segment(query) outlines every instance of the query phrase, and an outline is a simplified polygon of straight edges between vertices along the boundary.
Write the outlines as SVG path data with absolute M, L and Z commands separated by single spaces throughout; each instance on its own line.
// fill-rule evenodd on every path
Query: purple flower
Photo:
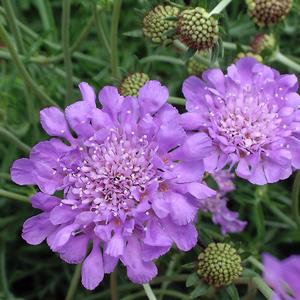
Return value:
M 225 194 L 236 189 L 233 182 L 233 174 L 231 174 L 229 170 L 221 170 L 211 175 L 217 183 L 219 187 L 217 194 L 211 197 L 199 200 L 200 205 L 199 208 L 203 211 L 212 213 L 212 219 L 214 223 L 221 226 L 221 231 L 224 236 L 228 233 L 235 233 L 243 231 L 248 222 L 239 220 L 239 214 L 228 209 L 227 204 L 228 200 Z
M 300 300 L 300 284 L 299 286 L 300 278 L 300 255 L 293 255 L 281 261 L 269 254 L 265 253 L 263 256 L 264 272 L 264 278 L 269 285 L 273 288 L 274 294 L 271 300 Z
M 203 80 L 193 76 L 189 77 L 183 84 L 183 92 L 187 100 L 187 108 L 188 112 L 182 115 L 182 125 L 188 130 L 207 132 L 213 141 L 214 151 L 205 161 L 206 169 L 211 172 L 223 168 L 227 163 L 231 166 L 237 165 L 236 174 L 256 184 L 272 183 L 290 176 L 293 168 L 300 169 L 300 112 L 299 108 L 300 102 L 300 97 L 297 93 L 298 85 L 296 75 L 281 75 L 275 70 L 258 62 L 252 58 L 244 58 L 229 67 L 226 75 L 219 69 L 210 69 L 203 74 Z
M 140 91 L 138 97 L 124 97 L 119 95 L 117 88 L 108 86 L 103 88 L 98 95 L 103 109 L 96 108 L 96 96 L 92 88 L 86 83 L 81 83 L 80 88 L 83 100 L 66 107 L 65 113 L 54 107 L 47 108 L 41 111 L 41 123 L 45 131 L 54 138 L 37 144 L 32 150 L 29 159 L 18 159 L 11 168 L 12 180 L 21 185 L 36 184 L 41 191 L 32 197 L 32 206 L 42 210 L 42 213 L 27 220 L 24 224 L 22 237 L 30 244 L 36 245 L 46 239 L 51 249 L 59 254 L 62 259 L 69 263 L 77 264 L 83 262 L 82 271 L 82 283 L 88 289 L 94 289 L 102 281 L 104 274 L 112 272 L 119 260 L 127 267 L 128 276 L 134 283 L 145 283 L 157 275 L 157 269 L 153 260 L 169 251 L 174 241 L 179 249 L 187 251 L 194 247 L 197 241 L 197 232 L 193 223 L 197 213 L 200 199 L 216 193 L 200 183 L 204 170 L 203 158 L 211 152 L 211 141 L 206 134 L 202 133 L 187 136 L 179 123 L 180 119 L 177 110 L 166 103 L 169 96 L 168 89 L 156 81 L 149 81 Z M 63 191 L 62 199 L 52 195 L 57 191 Z M 92 250 L 88 254 L 88 244 L 92 242 Z

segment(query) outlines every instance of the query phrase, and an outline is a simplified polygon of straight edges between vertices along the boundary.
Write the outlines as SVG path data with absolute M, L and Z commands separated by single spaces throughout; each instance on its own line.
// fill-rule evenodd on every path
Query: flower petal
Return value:
M 78 235 L 80 236 L 71 237 L 69 241 L 59 250 L 60 256 L 60 258 L 70 264 L 77 264 L 82 262 L 86 255 L 88 247 L 89 238 L 85 235 Z
M 82 95 L 83 101 L 84 101 L 88 102 L 91 107 L 96 107 L 96 102 L 95 104 L 96 99 L 96 95 L 94 90 L 88 83 L 82 82 L 79 85 L 80 90 Z
M 140 89 L 138 98 L 143 114 L 147 114 L 148 113 L 153 114 L 157 112 L 167 101 L 169 97 L 169 93 L 167 88 L 166 87 L 161 85 L 160 81 L 150 80 Z
M 22 234 L 22 238 L 28 243 L 32 245 L 37 245 L 44 241 L 48 236 L 53 231 L 55 227 L 53 226 L 49 220 L 49 213 L 42 213 L 38 215 L 37 215 L 26 220 L 23 226 Z
M 20 185 L 27 185 L 36 184 L 36 179 L 33 171 L 35 167 L 33 162 L 31 160 L 23 158 L 24 159 L 19 159 L 14 162 L 11 168 L 11 174 L 12 180 L 16 183 Z
M 101 251 L 100 247 L 98 243 L 94 241 L 92 250 L 91 252 L 84 261 L 82 267 L 82 283 L 85 288 L 89 290 L 92 290 L 96 288 L 103 279 L 104 275 L 103 260 Z
M 44 108 L 40 113 L 40 116 L 41 124 L 44 130 L 51 136 L 57 136 L 61 137 L 70 138 L 71 135 L 69 131 L 68 125 L 65 118 L 64 114 L 62 111 L 55 107 Z

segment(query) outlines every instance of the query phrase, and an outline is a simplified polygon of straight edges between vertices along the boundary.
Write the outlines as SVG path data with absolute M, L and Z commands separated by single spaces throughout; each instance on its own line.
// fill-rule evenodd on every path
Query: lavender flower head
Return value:
M 280 75 L 279 72 L 250 58 L 244 58 L 228 68 L 226 76 L 220 69 L 210 69 L 203 74 L 203 80 L 193 76 L 189 77 L 183 84 L 183 92 L 187 100 L 187 112 L 182 117 L 182 123 L 185 129 L 207 132 L 213 141 L 214 151 L 205 161 L 206 168 L 212 172 L 222 168 L 228 163 L 231 167 L 237 165 L 236 174 L 256 184 L 263 184 L 275 182 L 288 177 L 292 172 L 293 168 L 300 168 L 300 113 L 299 107 L 300 97 L 297 93 L 298 85 L 296 75 Z
M 228 233 L 237 233 L 243 231 L 248 222 L 239 220 L 239 214 L 230 210 L 227 206 L 228 200 L 226 196 L 227 193 L 235 190 L 235 186 L 233 182 L 234 175 L 227 169 L 223 169 L 211 175 L 218 185 L 217 195 L 208 198 L 204 198 L 199 201 L 200 205 L 199 207 L 201 211 L 208 212 L 212 213 L 212 220 L 214 224 L 220 225 L 222 234 L 225 235 Z
M 269 285 L 273 288 L 274 292 L 272 300 L 300 300 L 300 284 L 299 286 L 300 278 L 300 255 L 293 255 L 281 261 L 269 254 L 265 253 L 263 256 L 264 272 L 264 278 Z
M 80 88 L 83 100 L 66 107 L 65 113 L 54 107 L 43 109 L 40 114 L 42 127 L 53 138 L 39 143 L 32 149 L 29 159 L 18 159 L 11 168 L 12 180 L 21 185 L 33 184 L 38 186 L 41 191 L 32 197 L 32 206 L 44 211 L 24 222 L 22 237 L 30 244 L 37 245 L 46 239 L 51 249 L 59 254 L 62 259 L 69 263 L 77 264 L 83 262 L 82 271 L 82 283 L 88 289 L 93 289 L 102 281 L 104 274 L 112 272 L 119 260 L 126 266 L 129 279 L 136 283 L 146 283 L 157 274 L 157 269 L 153 260 L 169 251 L 174 241 L 179 249 L 187 252 L 197 243 L 197 232 L 193 224 L 198 208 L 200 199 L 215 195 L 214 191 L 200 183 L 204 170 L 203 158 L 211 152 L 211 141 L 204 132 L 188 136 L 179 123 L 179 115 L 176 109 L 166 103 L 169 96 L 167 88 L 156 81 L 149 81 L 140 91 L 138 97 L 124 97 L 119 94 L 117 88 L 108 86 L 103 88 L 98 95 L 103 109 L 96 108 L 96 96 L 92 88 L 86 83 L 81 83 Z M 52 195 L 58 191 L 63 191 L 62 199 Z M 92 250 L 88 253 L 88 244 L 92 242 Z

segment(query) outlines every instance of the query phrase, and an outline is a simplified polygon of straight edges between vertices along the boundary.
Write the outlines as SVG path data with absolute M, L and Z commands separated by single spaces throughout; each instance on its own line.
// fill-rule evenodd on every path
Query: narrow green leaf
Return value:
M 194 299 L 201 296 L 205 295 L 207 293 L 208 287 L 207 285 L 200 285 L 202 286 L 197 286 L 193 291 L 190 296 L 192 300 L 193 299 Z
M 196 285 L 196 282 L 197 284 L 200 280 L 196 272 L 195 272 L 191 274 L 190 274 L 187 279 L 186 282 L 186 287 L 190 287 Z
M 124 36 L 132 37 L 137 38 L 139 38 L 143 36 L 143 31 L 140 29 L 136 29 L 138 30 L 134 30 L 123 33 Z
M 227 285 L 226 290 L 227 292 L 230 297 L 231 300 L 238 300 L 240 299 L 239 296 L 238 292 L 235 285 L 233 284 L 232 284 L 228 286 Z

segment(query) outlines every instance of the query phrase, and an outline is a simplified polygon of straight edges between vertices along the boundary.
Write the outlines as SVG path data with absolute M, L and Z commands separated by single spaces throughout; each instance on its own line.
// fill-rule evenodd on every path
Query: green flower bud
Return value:
M 138 73 L 134 73 L 126 77 L 122 82 L 119 89 L 120 94 L 124 96 L 138 96 L 138 95 L 140 88 L 144 86 L 150 79 L 148 75 L 144 73 L 140 73 L 136 72 Z
M 237 253 L 235 249 L 228 244 L 224 243 L 212 243 L 198 256 L 198 273 L 208 284 L 213 285 L 217 287 L 228 285 L 230 284 L 241 275 L 243 269 L 241 263 L 241 258 Z
M 198 76 L 200 77 L 205 70 L 207 69 L 207 65 L 198 61 L 193 57 L 187 61 L 187 68 L 188 74 Z
M 274 36 L 271 34 L 272 35 L 264 34 L 261 33 L 256 35 L 250 45 L 253 53 L 255 53 L 259 54 L 265 50 L 269 50 L 270 52 L 273 48 L 274 49 L 276 42 Z
M 265 26 L 269 26 L 277 23 L 283 20 L 287 15 L 292 5 L 292 0 L 246 0 L 248 7 L 248 11 L 250 15 L 253 19 L 256 24 L 262 27 Z
M 258 54 L 251 52 L 241 52 L 239 53 L 238 53 L 236 58 L 235 61 L 235 62 L 240 59 L 246 57 L 250 57 L 255 58 L 258 62 L 262 63 L 263 61 L 262 55 L 261 57 L 259 54 Z
M 180 40 L 190 48 L 198 50 L 204 50 L 212 48 L 218 40 L 218 35 L 219 29 L 217 20 L 212 17 L 210 17 L 206 10 L 200 7 L 196 7 L 198 8 L 185 10 L 179 15 L 179 19 L 177 28 L 177 32 Z
M 143 19 L 143 30 L 144 34 L 148 37 L 155 43 L 162 43 L 169 39 L 166 34 L 169 31 L 176 28 L 176 20 L 171 20 L 167 18 L 178 17 L 180 10 L 176 7 L 170 6 L 166 6 L 158 5 L 151 10 Z

